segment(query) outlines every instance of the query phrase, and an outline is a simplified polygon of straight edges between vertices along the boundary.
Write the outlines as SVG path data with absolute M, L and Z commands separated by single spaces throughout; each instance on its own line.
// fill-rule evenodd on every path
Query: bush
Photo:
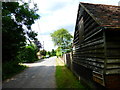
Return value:
M 3 80 L 4 80 L 11 77 L 16 74 L 25 69 L 26 67 L 27 66 L 19 65 L 19 63 L 26 62 L 32 63 L 33 62 L 39 59 L 37 59 L 36 51 L 37 53 L 37 48 L 33 47 L 35 46 L 30 45 L 28 46 L 27 46 L 21 51 L 20 51 L 18 56 L 13 60 L 5 62 L 2 64 L 2 76 Z
M 2 64 L 2 80 L 4 80 L 11 77 L 16 74 L 22 71 L 27 67 L 23 65 L 19 65 L 17 60 L 12 60 L 7 62 L 6 62 Z
M 25 50 L 24 57 L 25 57 L 24 60 L 26 62 L 34 62 L 35 58 L 35 53 L 33 47 L 29 46 L 27 46 Z
M 42 56 L 42 59 L 46 58 L 44 57 L 46 56 Z
M 38 60 L 36 53 L 37 53 L 36 47 L 35 49 L 31 44 L 30 46 L 26 46 L 26 48 L 22 51 L 20 53 L 17 58 L 18 58 L 20 62 L 26 62 L 31 63 Z

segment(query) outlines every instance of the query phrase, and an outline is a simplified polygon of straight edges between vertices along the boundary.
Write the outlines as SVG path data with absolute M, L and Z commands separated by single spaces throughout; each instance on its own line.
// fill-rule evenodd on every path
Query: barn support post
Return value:
M 103 84 L 105 87 L 105 78 L 104 78 L 106 73 L 106 69 L 107 61 L 107 52 L 106 39 L 106 35 L 105 28 L 103 28 L 103 35 L 104 47 L 104 56 L 105 60 L 104 58 L 104 64 L 103 77 Z

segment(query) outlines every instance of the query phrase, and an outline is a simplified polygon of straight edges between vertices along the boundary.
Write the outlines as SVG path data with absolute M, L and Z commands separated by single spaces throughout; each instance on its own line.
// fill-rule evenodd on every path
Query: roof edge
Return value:
M 95 20 L 97 24 L 101 25 L 100 21 L 96 19 L 92 13 L 90 13 L 88 9 L 81 3 L 78 4 L 81 5 L 88 14 Z

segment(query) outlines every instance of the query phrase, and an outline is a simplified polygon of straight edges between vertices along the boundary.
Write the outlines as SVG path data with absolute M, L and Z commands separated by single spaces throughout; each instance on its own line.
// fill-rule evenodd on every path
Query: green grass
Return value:
M 2 79 L 3 81 L 9 78 L 10 78 L 15 75 L 19 73 L 25 69 L 26 68 L 28 67 L 24 65 L 22 65 L 16 64 L 16 62 L 8 61 L 10 62 L 3 63 L 2 66 Z
M 70 70 L 66 67 L 65 66 L 58 58 L 56 61 L 56 76 L 55 74 L 56 78 L 57 87 L 58 89 L 61 88 L 80 88 L 85 89 L 85 88 L 79 81 L 78 79 L 77 81 L 77 79 Z

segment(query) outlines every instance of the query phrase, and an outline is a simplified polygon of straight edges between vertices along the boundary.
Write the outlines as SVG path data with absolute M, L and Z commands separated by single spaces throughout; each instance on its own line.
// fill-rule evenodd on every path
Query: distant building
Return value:
M 96 87 L 97 85 L 102 87 L 113 88 L 120 88 L 120 6 L 116 6 L 108 5 L 97 4 L 83 3 L 81 2 L 79 5 L 77 17 L 75 30 L 74 35 L 74 45 L 75 49 L 73 55 L 73 63 L 72 61 L 73 66 L 73 70 L 78 77 L 79 75 L 81 80 L 82 80 L 90 86 L 94 86 Z

